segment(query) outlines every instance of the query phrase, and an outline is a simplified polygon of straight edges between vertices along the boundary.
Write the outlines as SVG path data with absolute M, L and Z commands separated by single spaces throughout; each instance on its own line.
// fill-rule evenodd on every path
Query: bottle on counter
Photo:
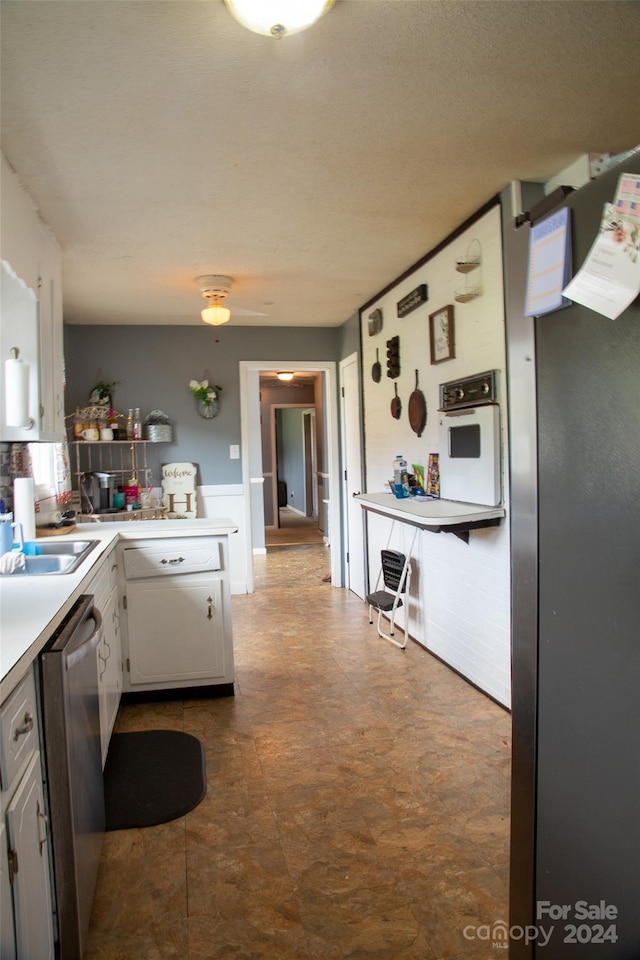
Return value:
M 133 420 L 133 438 L 138 440 L 142 438 L 142 425 L 140 412 L 140 408 L 135 408 Z
M 408 478 L 408 465 L 406 459 L 401 455 L 396 455 L 392 464 L 393 470 L 393 479 L 395 496 L 400 499 L 408 497 L 410 494 Z
M 136 476 L 132 476 L 126 483 L 122 485 L 122 492 L 124 493 L 125 505 L 129 509 L 135 509 L 139 504 L 139 484 Z
M 86 428 L 82 418 L 79 407 L 76 407 L 73 424 L 73 437 L 74 441 L 79 441 L 83 439 L 83 430 Z
M 134 421 L 133 412 L 133 408 L 129 408 L 127 418 L 126 426 L 126 430 L 127 440 L 133 439 L 133 429 Z

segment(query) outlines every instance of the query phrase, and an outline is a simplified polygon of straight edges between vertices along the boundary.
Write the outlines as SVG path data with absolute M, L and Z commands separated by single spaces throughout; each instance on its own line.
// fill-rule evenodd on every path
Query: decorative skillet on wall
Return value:
M 408 407 L 408 415 L 411 428 L 420 438 L 427 421 L 427 409 L 426 400 L 423 393 L 419 388 L 419 372 L 416 368 L 415 374 L 416 378 L 415 390 L 410 395 Z
M 372 378 L 375 383 L 379 383 L 381 381 L 382 371 L 381 364 L 379 360 L 379 351 L 380 350 L 376 349 L 376 360 L 372 367 Z
M 398 394 L 397 382 L 394 382 L 395 395 L 391 402 L 391 414 L 394 419 L 399 420 L 401 416 L 402 410 L 402 403 L 400 398 Z

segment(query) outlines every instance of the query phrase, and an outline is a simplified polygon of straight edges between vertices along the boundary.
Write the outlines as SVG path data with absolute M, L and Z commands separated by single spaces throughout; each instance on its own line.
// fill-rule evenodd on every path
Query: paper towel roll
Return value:
M 35 523 L 34 483 L 32 478 L 16 478 L 13 485 L 14 497 L 14 519 L 16 523 L 20 523 L 22 527 L 23 540 L 34 540 L 36 535 Z
M 17 358 L 5 360 L 5 415 L 6 425 L 12 427 L 26 427 L 29 421 L 29 364 Z

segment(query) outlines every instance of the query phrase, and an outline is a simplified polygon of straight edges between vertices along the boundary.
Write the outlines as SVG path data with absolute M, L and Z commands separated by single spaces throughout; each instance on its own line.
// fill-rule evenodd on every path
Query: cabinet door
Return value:
M 14 924 L 12 906 L 11 890 L 9 878 L 8 853 L 6 841 L 6 833 L 4 824 L 0 822 L 0 957 L 4 960 L 15 960 L 15 947 Z
M 221 580 L 207 575 L 165 577 L 154 580 L 129 582 L 127 586 L 127 612 L 130 678 L 130 685 L 176 682 L 206 682 L 211 679 L 223 677 L 225 672 L 223 588 Z
M 118 710 L 122 689 L 122 659 L 117 588 L 113 587 L 108 600 L 101 611 L 103 622 L 103 633 L 102 640 L 98 648 L 98 662 L 99 696 L 102 764 L 104 769 L 110 739 Z
M 59 249 L 43 227 L 40 247 L 38 305 L 40 350 L 40 398 L 41 406 L 40 441 L 62 441 L 65 437 L 64 410 L 64 375 L 61 254 Z
M 0 326 L 0 356 L 3 366 L 3 384 L 0 393 L 0 441 L 34 441 L 39 440 L 40 420 L 39 366 L 38 321 L 38 306 L 35 293 L 19 278 L 8 263 L 2 261 L 0 265 L 0 298 L 2 305 L 2 312 Z M 19 352 L 19 358 L 28 368 L 28 414 L 33 426 L 6 426 L 6 401 L 4 385 L 4 362 L 12 356 L 11 350 L 15 347 Z
M 44 813 L 40 760 L 40 755 L 37 751 L 30 762 L 7 810 L 7 825 L 10 849 L 16 853 L 18 867 L 13 880 L 13 894 L 17 951 L 18 957 L 33 960 L 54 960 L 54 949 L 51 890 L 49 874 L 47 824 Z

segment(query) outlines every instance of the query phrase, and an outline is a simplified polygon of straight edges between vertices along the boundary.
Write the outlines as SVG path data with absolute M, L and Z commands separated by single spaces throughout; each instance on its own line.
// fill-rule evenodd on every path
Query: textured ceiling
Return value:
M 200 324 L 201 298 L 194 278 L 209 273 L 232 275 L 231 324 L 338 326 L 512 179 L 546 180 L 585 152 L 622 152 L 640 140 L 640 99 L 638 95 L 639 3 L 613 0 L 340 0 L 322 21 L 305 33 L 279 41 L 249 33 L 230 17 L 221 0 L 2 0 L 2 148 L 63 247 L 65 320 L 73 323 Z

